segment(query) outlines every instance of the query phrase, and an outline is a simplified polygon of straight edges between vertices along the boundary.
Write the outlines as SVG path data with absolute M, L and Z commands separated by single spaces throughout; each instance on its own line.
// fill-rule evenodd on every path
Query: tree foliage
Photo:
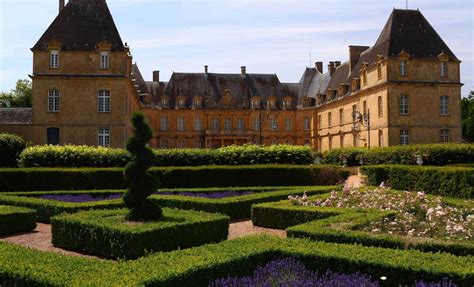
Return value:
M 0 103 L 2 103 L 2 107 L 32 107 L 32 84 L 30 80 L 26 79 L 20 80 L 17 81 L 15 88 L 8 92 L 0 92 Z
M 467 140 L 471 142 L 474 142 L 474 91 L 471 91 L 469 95 L 461 100 L 462 125 L 463 137 Z
M 132 156 L 132 160 L 125 166 L 125 178 L 128 188 L 124 196 L 125 205 L 130 209 L 129 215 L 129 219 L 138 221 L 151 220 L 156 220 L 160 218 L 162 214 L 161 208 L 151 201 L 147 197 L 156 191 L 159 184 L 157 179 L 149 172 L 149 168 L 154 164 L 155 157 L 152 150 L 147 146 L 152 137 L 152 130 L 146 122 L 143 113 L 133 113 L 131 121 L 134 129 L 134 135 L 128 140 L 126 148 Z

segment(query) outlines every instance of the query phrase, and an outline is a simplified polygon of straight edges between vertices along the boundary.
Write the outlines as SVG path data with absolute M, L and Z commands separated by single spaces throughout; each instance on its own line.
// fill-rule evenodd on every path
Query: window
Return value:
M 178 100 L 178 107 L 181 108 L 185 108 L 186 104 L 186 101 L 184 97 L 180 97 Z
M 379 81 L 381 78 L 382 80 L 382 63 L 378 63 L 377 66 L 377 73 Z
M 311 128 L 311 121 L 309 117 L 305 117 L 304 120 L 304 130 L 310 130 Z
M 321 128 L 322 122 L 322 118 L 321 115 L 318 115 L 318 124 L 320 130 Z
M 195 148 L 203 148 L 203 140 L 201 139 L 196 139 L 194 144 Z
M 169 128 L 169 124 L 168 117 L 161 117 L 160 120 L 160 130 L 163 131 L 167 131 Z
M 269 109 L 274 109 L 276 106 L 276 101 L 274 99 L 270 99 L 269 101 L 268 99 L 267 106 Z
M 401 129 L 400 132 L 400 144 L 403 145 L 409 145 L 410 143 L 410 139 L 409 130 L 407 129 Z
M 383 138 L 383 132 L 384 131 L 380 130 L 378 132 L 378 137 L 379 147 L 383 147 L 383 141 L 384 143 Z
M 322 139 L 320 136 L 318 139 L 318 151 L 321 152 L 322 152 Z
M 98 145 L 104 147 L 109 147 L 110 145 L 110 129 L 108 128 L 99 128 L 98 131 Z
M 383 105 L 382 98 L 380 95 L 378 98 L 378 117 L 383 117 Z
M 331 136 L 329 136 L 329 148 L 331 151 L 333 144 L 333 137 Z
M 178 117 L 177 120 L 177 130 L 180 131 L 185 131 L 185 118 L 183 117 Z
M 355 112 L 357 111 L 357 107 L 358 106 L 354 105 L 352 107 L 352 115 L 354 123 L 356 121 Z
M 59 66 L 59 51 L 57 50 L 51 50 L 50 53 L 50 68 L 58 68 Z
M 407 61 L 405 60 L 401 60 L 400 63 L 400 75 L 402 76 L 406 76 L 407 74 Z
M 270 144 L 273 145 L 278 145 L 279 144 L 277 139 L 271 139 Z
M 49 90 L 48 93 L 48 112 L 59 112 L 60 110 L 60 94 L 58 90 Z
M 101 112 L 110 112 L 110 91 L 106 90 L 100 90 L 98 96 L 98 111 Z
M 202 122 L 200 117 L 196 117 L 194 123 L 194 127 L 195 131 L 201 131 L 202 129 Z
M 201 108 L 202 104 L 202 101 L 200 97 L 195 97 L 193 102 L 194 104 L 194 108 Z
M 109 69 L 109 52 L 100 52 L 100 68 L 103 69 Z
M 292 129 L 292 119 L 290 118 L 285 118 L 285 130 L 287 131 L 291 131 Z
M 283 108 L 286 109 L 291 108 L 292 104 L 292 100 L 290 99 L 285 99 L 283 102 Z
M 162 97 L 161 100 L 161 107 L 164 108 L 168 108 L 169 106 L 169 102 L 167 97 Z
M 285 142 L 286 145 L 292 145 L 293 143 L 294 142 L 290 139 L 286 139 Z
M 244 119 L 242 118 L 238 118 L 237 121 L 237 130 L 240 131 L 244 131 L 245 127 L 244 123 Z
M 252 104 L 252 109 L 259 109 L 260 107 L 260 102 L 259 98 L 255 97 L 256 98 L 253 98 L 251 102 Z
M 449 96 L 440 96 L 440 114 L 443 115 L 449 115 Z
M 224 129 L 225 131 L 229 131 L 232 130 L 232 125 L 231 118 L 225 118 L 224 121 Z
M 328 127 L 331 127 L 332 125 L 332 114 L 330 111 L 328 114 Z
M 220 129 L 220 125 L 219 118 L 212 118 L 212 125 L 211 127 L 212 131 L 219 131 Z
M 356 133 L 353 133 L 353 147 L 358 147 L 358 137 Z
M 160 148 L 164 149 L 169 148 L 169 143 L 168 139 L 160 139 Z
M 440 132 L 440 141 L 443 143 L 448 143 L 450 140 L 450 130 L 448 129 L 442 129 Z
M 343 148 L 344 146 L 344 140 L 345 136 L 346 135 L 342 134 L 340 136 L 340 147 Z
M 407 95 L 401 95 L 399 98 L 399 109 L 400 115 L 408 115 L 409 113 L 409 96 Z
M 447 77 L 448 73 L 448 67 L 447 62 L 441 62 L 440 65 L 440 76 L 444 78 L 445 77 Z
M 61 129 L 52 127 L 53 128 L 47 128 L 47 144 L 50 145 L 59 145 L 60 143 L 60 130 Z
M 363 84 L 363 85 L 367 85 L 368 82 L 367 77 L 367 70 L 364 70 L 362 74 Z
M 340 109 L 339 110 L 339 121 L 340 125 L 343 125 L 344 123 L 344 113 L 342 108 Z
M 368 110 L 367 109 L 367 102 L 365 101 L 363 101 L 363 113 L 366 114 L 367 114 Z
M 187 148 L 186 147 L 186 140 L 182 139 L 178 139 L 177 142 L 177 146 L 175 146 L 179 149 Z
M 270 129 L 271 131 L 275 131 L 278 130 L 277 120 L 276 117 L 271 117 L 270 120 Z
M 252 123 L 253 121 L 253 127 L 254 131 L 259 131 L 260 129 L 260 119 L 258 118 L 253 118 Z

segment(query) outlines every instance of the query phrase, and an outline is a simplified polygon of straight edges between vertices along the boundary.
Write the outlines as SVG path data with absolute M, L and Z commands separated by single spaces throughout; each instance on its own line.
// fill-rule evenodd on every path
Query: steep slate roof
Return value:
M 366 61 L 369 65 L 375 62 L 379 54 L 385 57 L 395 57 L 403 51 L 407 52 L 412 57 L 418 59 L 427 59 L 436 60 L 438 55 L 444 52 L 453 60 L 459 60 L 449 48 L 422 14 L 419 10 L 404 10 L 394 9 L 391 14 L 386 23 L 376 42 L 373 46 L 362 53 L 351 71 L 349 71 L 349 62 L 346 62 L 336 68 L 327 88 L 333 89 L 337 89 L 340 83 L 344 83 L 349 85 L 348 94 L 352 92 L 351 82 L 354 77 L 358 77 L 361 66 Z
M 124 46 L 111 14 L 105 0 L 70 0 L 46 31 L 31 50 L 43 50 L 47 49 L 47 43 L 52 40 L 56 40 L 62 44 L 62 49 L 68 51 L 94 51 L 96 44 L 104 40 L 108 42 L 112 45 L 112 51 L 124 52 Z
M 132 65 L 132 69 L 133 77 L 135 80 L 135 84 L 138 85 L 138 88 L 136 89 L 140 90 L 139 94 L 145 94 L 149 93 L 148 85 L 146 83 L 142 76 L 137 64 L 136 63 Z
M 181 95 L 186 97 L 187 104 L 192 103 L 192 98 L 200 95 L 203 99 L 203 108 L 221 108 L 221 100 L 224 94 L 225 90 L 229 90 L 234 103 L 232 108 L 241 109 L 250 107 L 250 102 L 252 97 L 256 96 L 260 97 L 262 106 L 266 103 L 268 97 L 275 96 L 279 105 L 282 103 L 282 99 L 288 96 L 292 97 L 296 99 L 297 95 L 294 91 L 294 87 L 289 86 L 285 84 L 281 84 L 278 78 L 275 74 L 247 74 L 243 77 L 241 74 L 195 73 L 173 73 L 166 87 L 165 94 L 170 97 L 170 105 L 174 105 L 177 97 Z
M 326 91 L 331 77 L 329 73 L 322 74 L 320 71 L 315 68 L 306 68 L 306 69 L 299 83 L 301 88 L 299 92 L 298 101 L 300 104 L 304 97 L 310 97 L 316 99 L 318 94 L 324 94 Z

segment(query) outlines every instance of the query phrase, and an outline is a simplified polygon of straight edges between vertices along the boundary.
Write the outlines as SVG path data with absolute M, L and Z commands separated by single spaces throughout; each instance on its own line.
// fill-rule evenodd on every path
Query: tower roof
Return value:
M 111 46 L 111 50 L 121 52 L 125 50 L 121 38 L 105 0 L 70 0 L 66 5 L 31 50 L 43 50 L 47 49 L 47 43 L 54 40 L 60 43 L 63 50 L 72 51 L 92 51 L 96 49 L 96 44 L 103 41 L 108 42 Z

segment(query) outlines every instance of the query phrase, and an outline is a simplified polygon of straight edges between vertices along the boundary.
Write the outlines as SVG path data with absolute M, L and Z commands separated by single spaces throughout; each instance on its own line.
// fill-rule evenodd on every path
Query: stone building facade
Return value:
M 403 144 L 461 141 L 460 99 L 461 95 L 460 62 L 420 12 L 416 10 L 393 10 L 387 22 L 374 46 L 349 46 L 349 60 L 343 63 L 338 61 L 330 62 L 325 72 L 322 61 L 305 70 L 299 83 L 282 83 L 275 74 L 250 74 L 244 66 L 235 74 L 212 73 L 206 65 L 202 73 L 173 73 L 168 82 L 160 81 L 159 71 L 153 71 L 152 81 L 145 81 L 137 65 L 132 63 L 130 49 L 121 39 L 105 0 L 70 0 L 66 5 L 60 0 L 60 13 L 33 48 L 33 108 L 19 111 L 0 109 L 0 131 L 17 133 L 36 144 L 79 144 L 123 147 L 131 132 L 129 119 L 132 112 L 140 110 L 145 113 L 154 131 L 152 146 L 160 148 L 201 148 L 250 143 L 307 145 L 322 151 L 341 147 L 364 146 L 389 146 Z M 370 120 L 361 120 L 368 115 Z

